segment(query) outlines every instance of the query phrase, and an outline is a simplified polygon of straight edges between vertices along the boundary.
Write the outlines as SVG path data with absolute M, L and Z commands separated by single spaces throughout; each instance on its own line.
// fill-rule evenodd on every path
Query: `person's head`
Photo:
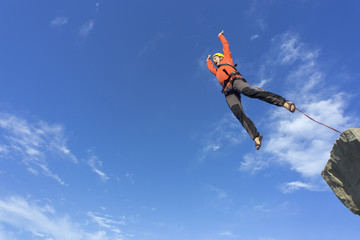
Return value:
M 217 54 L 214 54 L 212 58 L 213 62 L 217 67 L 223 59 L 224 57 L 224 55 L 220 53 L 215 53 Z

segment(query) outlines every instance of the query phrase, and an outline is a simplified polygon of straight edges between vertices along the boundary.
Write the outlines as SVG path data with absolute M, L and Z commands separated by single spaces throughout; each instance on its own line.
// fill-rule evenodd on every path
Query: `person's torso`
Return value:
M 234 73 L 232 72 L 237 71 L 231 66 L 227 65 L 223 65 L 218 68 L 217 69 L 216 76 L 219 82 L 223 87 L 224 85 L 224 81 L 229 78 L 229 74 Z M 220 62 L 220 66 L 222 64 L 227 64 L 234 65 L 233 60 L 232 58 L 228 57 L 224 57 L 224 59 Z M 240 76 L 241 78 L 241 75 L 237 75 Z

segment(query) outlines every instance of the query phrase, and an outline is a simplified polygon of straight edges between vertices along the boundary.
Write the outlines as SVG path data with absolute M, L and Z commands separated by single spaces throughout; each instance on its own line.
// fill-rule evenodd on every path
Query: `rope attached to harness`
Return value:
M 335 131 L 341 134 L 341 132 L 333 128 L 322 123 L 317 121 L 309 116 L 298 108 L 296 107 L 295 107 L 296 109 L 311 120 L 319 124 L 329 128 L 330 129 Z
M 341 132 L 333 128 L 318 121 L 314 119 L 305 113 L 295 106 L 296 109 L 305 116 L 309 118 L 311 120 L 330 129 L 337 132 L 341 134 Z M 263 91 L 267 91 L 263 89 L 252 84 L 249 83 L 247 83 L 253 87 Z

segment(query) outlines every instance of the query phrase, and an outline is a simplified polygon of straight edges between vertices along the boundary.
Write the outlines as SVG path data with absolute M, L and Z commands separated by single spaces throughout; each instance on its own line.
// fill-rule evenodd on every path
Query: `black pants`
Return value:
M 233 80 L 233 84 L 228 86 L 225 92 L 225 97 L 228 104 L 231 110 L 236 117 L 237 118 L 253 140 L 260 135 L 259 134 L 254 124 L 247 116 L 244 112 L 243 108 L 241 104 L 241 94 L 251 98 L 256 98 L 274 105 L 279 106 L 283 106 L 286 101 L 284 98 L 276 94 L 266 91 L 259 90 L 251 88 L 249 84 L 245 81 L 240 79 Z

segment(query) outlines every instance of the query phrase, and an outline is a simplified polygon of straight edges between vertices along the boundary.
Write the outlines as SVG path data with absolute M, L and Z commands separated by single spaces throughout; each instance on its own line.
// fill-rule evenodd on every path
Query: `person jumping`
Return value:
M 221 31 L 218 36 L 223 46 L 223 53 L 218 53 L 214 54 L 211 61 L 211 55 L 208 55 L 206 62 L 210 72 L 214 74 L 223 88 L 222 92 L 225 96 L 226 101 L 233 113 L 254 141 L 256 149 L 260 149 L 263 137 L 257 130 L 254 124 L 244 112 L 241 102 L 241 94 L 251 98 L 256 98 L 274 105 L 284 107 L 292 113 L 296 110 L 295 104 L 274 93 L 252 88 L 241 75 L 234 65 L 230 50 L 229 45 L 224 35 L 224 31 Z

